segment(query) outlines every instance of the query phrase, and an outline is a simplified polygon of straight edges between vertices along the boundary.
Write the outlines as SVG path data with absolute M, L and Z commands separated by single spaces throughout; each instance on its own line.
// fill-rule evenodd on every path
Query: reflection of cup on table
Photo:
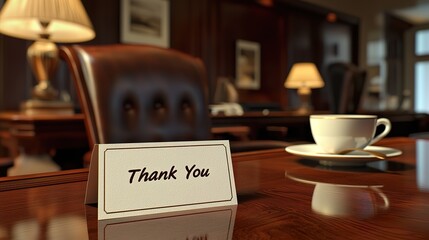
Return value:
M 379 189 L 382 186 L 353 186 L 330 184 L 322 183 L 318 183 L 315 187 L 312 200 L 312 210 L 323 215 L 340 217 L 351 216 L 362 218 L 371 218 L 378 210 L 384 210 L 389 208 L 389 201 L 386 195 Z
M 315 174 L 311 171 L 300 169 L 296 169 L 289 172 L 285 172 L 285 176 L 290 179 L 302 183 L 314 185 L 311 203 L 312 212 L 322 215 L 336 217 L 350 217 L 363 219 L 367 219 L 373 217 L 378 213 L 389 209 L 390 205 L 389 199 L 382 191 L 383 185 L 375 184 L 372 179 L 363 178 L 356 184 L 356 179 L 346 179 L 350 173 L 346 172 L 326 171 L 322 172 L 318 171 L 319 174 Z M 325 182 L 328 176 L 331 182 Z M 342 182 L 337 184 L 337 180 Z
M 310 123 L 312 135 L 317 145 L 326 153 L 338 153 L 345 149 L 358 148 L 362 149 L 380 140 L 390 132 L 391 128 L 391 124 L 389 120 L 385 118 L 381 118 L 377 119 L 377 116 L 373 115 L 334 114 L 325 114 L 321 115 L 310 115 Z M 374 137 L 377 128 L 380 124 L 385 126 L 384 131 Z

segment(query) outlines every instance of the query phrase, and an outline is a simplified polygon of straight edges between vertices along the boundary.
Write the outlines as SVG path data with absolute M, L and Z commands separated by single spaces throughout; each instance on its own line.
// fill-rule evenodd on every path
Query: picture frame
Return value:
M 244 89 L 259 90 L 261 85 L 260 78 L 260 43 L 254 42 L 240 39 L 236 41 L 236 84 L 237 88 Z
M 168 48 L 170 43 L 170 35 L 169 30 L 170 26 L 169 7 L 169 0 L 121 0 L 121 42 L 126 43 L 145 44 Z

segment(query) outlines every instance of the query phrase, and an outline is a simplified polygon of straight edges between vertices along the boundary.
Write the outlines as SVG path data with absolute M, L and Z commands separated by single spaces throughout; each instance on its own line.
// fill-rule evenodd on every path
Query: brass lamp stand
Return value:
M 70 100 L 61 99 L 57 90 L 52 86 L 51 81 L 56 72 L 59 61 L 59 56 L 58 49 L 55 42 L 60 42 L 67 43 L 88 41 L 94 38 L 95 34 L 92 25 L 80 0 L 33 0 L 29 1 L 15 0 L 7 0 L 0 13 L 0 32 L 10 36 L 24 39 L 35 40 L 35 42 L 28 48 L 27 55 L 28 60 L 34 75 L 38 82 L 32 91 L 32 99 L 25 101 L 21 106 L 21 110 L 26 113 L 32 114 L 43 113 L 73 113 L 73 106 Z
M 21 110 L 27 113 L 31 114 L 47 112 L 52 113 L 60 113 L 69 114 L 73 113 L 73 105 L 70 101 L 59 99 L 59 92 L 52 86 L 51 81 L 56 72 L 59 62 L 58 49 L 55 43 L 51 42 L 46 38 L 42 38 L 37 40 L 28 48 L 27 55 L 28 60 L 34 75 L 38 82 L 38 84 L 32 89 L 32 98 L 22 103 Z

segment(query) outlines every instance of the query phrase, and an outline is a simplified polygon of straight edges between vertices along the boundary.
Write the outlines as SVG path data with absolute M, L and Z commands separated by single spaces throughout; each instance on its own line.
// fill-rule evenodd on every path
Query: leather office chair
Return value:
M 188 55 L 171 49 L 166 49 L 143 45 L 134 45 L 118 44 L 114 45 L 82 46 L 76 45 L 62 47 L 60 53 L 70 69 L 77 90 L 85 121 L 90 144 L 105 143 L 170 141 L 200 140 L 207 140 L 212 139 L 207 97 L 207 82 L 205 68 L 200 59 Z M 234 141 L 230 143 L 232 152 L 237 152 L 278 148 L 283 148 L 290 145 L 286 142 L 278 141 Z
M 328 78 L 327 79 L 327 88 L 329 89 L 331 100 L 331 110 L 335 113 L 356 113 L 360 106 L 361 99 L 363 91 L 365 86 L 366 80 L 366 71 L 360 70 L 354 65 L 350 63 L 334 63 L 329 65 L 327 69 Z
M 206 140 L 211 138 L 206 89 L 205 69 L 202 62 L 198 59 L 173 50 L 140 45 L 119 45 L 79 46 L 75 45 L 61 48 L 61 56 L 67 62 L 75 83 L 84 115 L 91 146 L 95 143 L 110 143 L 160 141 Z

